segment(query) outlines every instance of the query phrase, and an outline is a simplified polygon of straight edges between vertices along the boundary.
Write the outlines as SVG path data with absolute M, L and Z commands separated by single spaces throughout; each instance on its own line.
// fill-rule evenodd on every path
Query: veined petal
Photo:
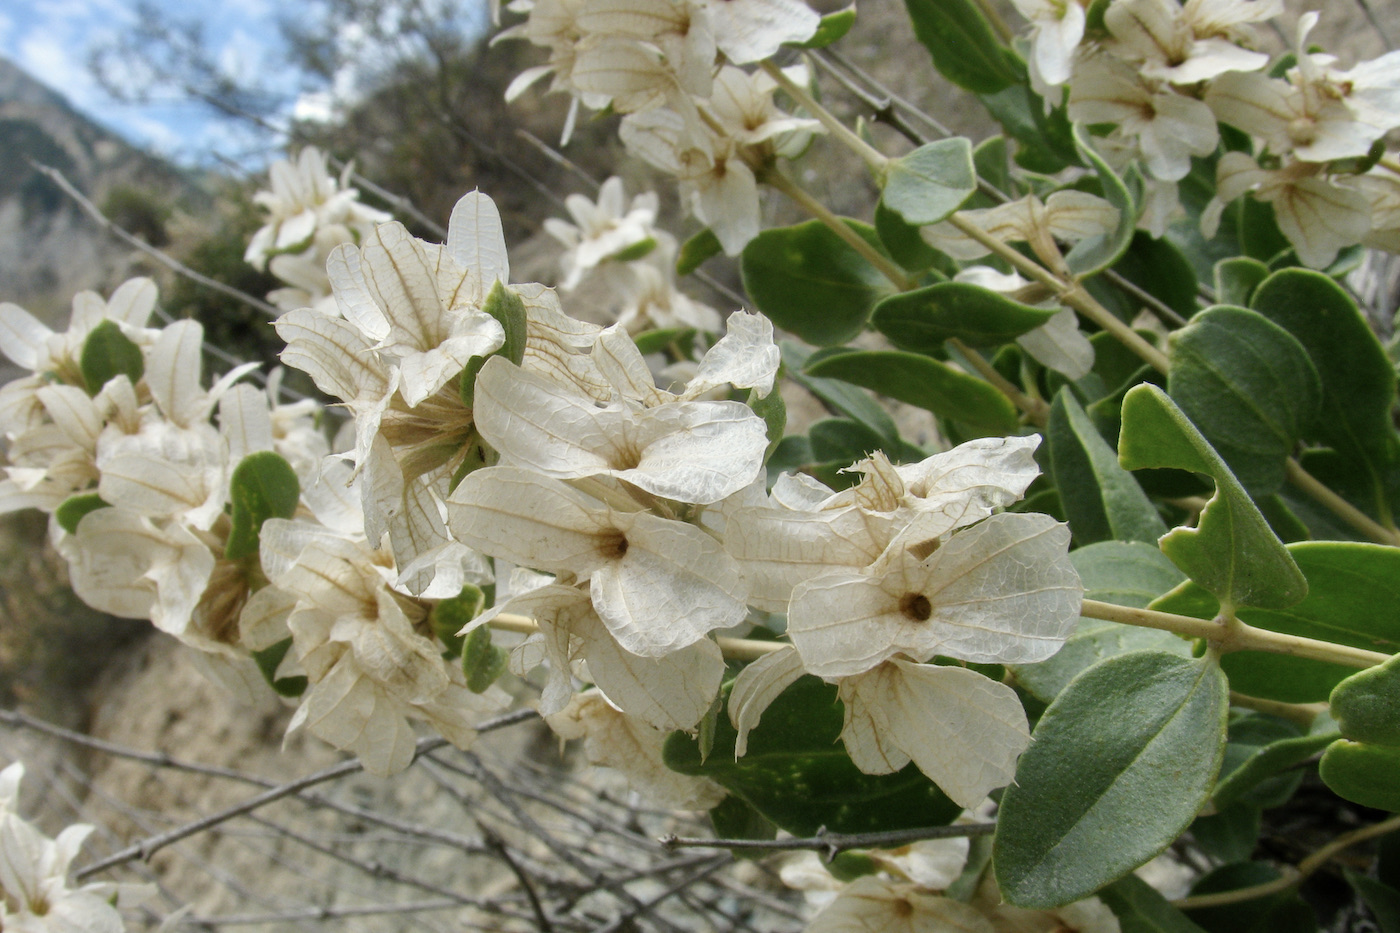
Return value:
M 729 719 L 736 729 L 735 756 L 736 760 L 746 754 L 748 733 L 759 724 L 763 711 L 788 687 L 805 673 L 800 657 L 790 646 L 785 646 L 753 662 L 743 669 L 735 679 L 728 705 Z
M 46 343 L 53 332 L 20 306 L 9 302 L 0 303 L 0 349 L 14 364 L 34 372 L 47 357 Z
M 145 380 L 161 412 L 174 423 L 183 427 L 189 427 L 204 415 L 205 395 L 201 388 L 203 327 L 194 320 L 180 320 L 166 327 L 148 352 L 145 367 Z
M 509 263 L 500 215 L 493 201 L 486 195 L 473 191 L 463 196 L 454 207 L 450 218 L 447 251 L 454 261 L 471 275 L 477 284 L 477 291 L 472 297 L 478 307 L 482 304 L 496 281 L 509 285 Z
M 598 568 L 590 577 L 592 601 L 604 623 L 623 648 L 642 657 L 658 658 L 701 640 L 710 631 L 739 624 L 747 616 L 746 587 L 739 566 L 714 539 L 697 527 L 644 513 L 616 516 L 622 538 L 615 548 L 618 558 Z

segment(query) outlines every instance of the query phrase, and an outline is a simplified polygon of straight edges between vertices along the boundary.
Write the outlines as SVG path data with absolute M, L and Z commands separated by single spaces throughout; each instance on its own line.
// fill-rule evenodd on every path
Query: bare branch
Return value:
M 852 834 L 819 832 L 815 837 L 767 840 L 747 839 L 711 839 L 665 836 L 658 841 L 668 849 L 695 847 L 712 848 L 766 850 L 810 850 L 824 853 L 829 860 L 844 851 L 859 848 L 891 848 L 922 840 L 990 835 L 995 831 L 996 823 L 971 823 L 945 826 Z

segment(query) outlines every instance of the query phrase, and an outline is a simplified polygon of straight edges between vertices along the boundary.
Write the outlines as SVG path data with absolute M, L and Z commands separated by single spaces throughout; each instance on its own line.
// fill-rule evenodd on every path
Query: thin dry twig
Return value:
M 968 823 L 945 826 L 850 834 L 820 832 L 813 837 L 766 840 L 752 839 L 712 839 L 671 836 L 662 837 L 658 842 L 668 849 L 685 848 L 714 848 L 760 850 L 810 850 L 824 853 L 829 860 L 844 851 L 860 848 L 891 848 L 922 840 L 990 835 L 995 831 L 996 823 Z

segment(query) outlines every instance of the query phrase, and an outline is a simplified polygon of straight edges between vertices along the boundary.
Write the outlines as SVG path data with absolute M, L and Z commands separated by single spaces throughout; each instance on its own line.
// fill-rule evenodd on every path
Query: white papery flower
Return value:
M 541 629 L 514 653 L 521 658 L 541 647 L 551 667 L 539 704 L 540 713 L 547 717 L 564 710 L 574 693 L 571 673 L 576 660 L 587 663 L 586 676 L 616 707 L 656 728 L 669 731 L 692 729 L 710 708 L 719 690 L 725 666 L 718 644 L 707 638 L 657 658 L 641 657 L 626 650 L 612 637 L 593 606 L 587 590 L 552 583 L 522 594 L 476 618 L 462 633 L 488 623 L 500 613 L 518 613 L 533 618 Z
M 1201 231 L 1208 237 L 1214 235 L 1225 206 L 1247 192 L 1257 199 L 1272 204 L 1278 226 L 1293 247 L 1302 263 L 1312 268 L 1324 268 L 1332 262 L 1340 250 L 1361 241 L 1371 227 L 1371 204 L 1363 193 L 1345 185 L 1345 178 L 1328 178 L 1319 164 L 1295 161 L 1278 170 L 1263 169 L 1250 155 L 1230 151 L 1222 156 L 1217 166 L 1217 193 L 1201 216 Z
M 575 288 L 586 274 L 607 260 L 650 241 L 655 242 L 656 234 L 652 227 L 656 218 L 658 199 L 654 192 L 645 192 L 634 197 L 629 208 L 626 204 L 622 180 L 613 175 L 600 188 L 596 203 L 579 194 L 567 196 L 564 204 L 576 223 L 572 224 L 557 218 L 547 218 L 544 222 L 545 230 L 568 249 L 560 260 L 565 276 L 558 287 L 566 291 Z
M 783 44 L 805 42 L 815 34 L 821 22 L 822 17 L 799 0 L 690 0 L 697 6 L 708 12 L 718 49 L 734 64 L 747 64 L 771 58 Z
M 896 658 L 859 675 L 841 678 L 837 684 L 846 715 L 841 738 L 851 759 L 864 774 L 887 774 L 900 770 L 911 761 L 955 802 L 966 808 L 978 806 L 993 789 L 1009 784 L 1014 777 L 1016 760 L 1030 743 L 1030 732 L 1022 704 L 1014 690 L 979 673 L 959 667 L 918 664 Z
M 709 810 L 727 795 L 721 786 L 706 778 L 683 775 L 666 766 L 662 757 L 662 749 L 667 733 L 616 709 L 597 691 L 575 694 L 566 709 L 547 717 L 547 723 L 563 740 L 584 739 L 586 757 L 591 764 L 612 768 L 622 773 L 634 789 L 654 805 L 675 809 Z
M 930 933 L 947 930 L 962 933 L 995 933 L 995 927 L 979 910 L 966 904 L 933 893 L 917 885 L 868 875 L 851 882 L 808 924 L 806 933 L 865 933 L 870 930 L 885 933 Z
M 1077 621 L 1082 590 L 1068 557 L 1068 529 L 1043 514 L 1004 513 L 959 532 L 921 560 L 917 551 L 899 551 L 868 570 L 829 572 L 795 586 L 790 604 L 788 633 L 809 671 L 825 678 L 859 674 L 902 652 L 920 662 L 939 655 L 980 663 L 1020 663 L 1047 658 L 1059 649 Z
M 0 772 L 0 783 L 13 791 L 0 809 L 0 926 L 12 933 L 123 933 L 126 927 L 115 905 L 129 906 L 151 895 L 151 886 L 101 882 L 70 888 L 67 877 L 69 866 L 95 827 L 87 824 L 72 824 L 52 840 L 16 814 L 18 785 L 23 775 L 23 764 L 16 762 Z
M 475 738 L 474 722 L 483 714 L 501 708 L 505 697 L 496 689 L 478 696 L 467 689 L 459 667 L 443 662 L 438 644 L 414 630 L 427 611 L 417 603 L 398 597 L 389 586 L 395 574 L 382 552 L 371 551 L 366 545 L 302 523 L 273 519 L 264 523 L 263 570 L 281 592 L 295 595 L 296 604 L 286 618 L 296 658 L 310 683 L 288 731 L 303 727 L 327 742 L 358 755 L 368 771 L 381 776 L 399 772 L 411 763 L 416 741 L 410 721 L 423 720 L 455 745 L 466 748 Z
M 105 302 L 96 292 L 84 291 L 74 296 L 70 321 L 67 331 L 56 333 L 17 305 L 6 302 L 0 303 L 0 349 L 13 363 L 35 375 L 13 381 L 0 390 L 0 430 L 11 432 L 21 430 L 42 420 L 42 405 L 37 396 L 38 388 L 54 382 L 85 388 L 80 363 L 81 351 L 92 330 L 106 320 L 114 321 L 126 336 L 141 347 L 153 343 L 158 332 L 145 327 L 155 307 L 157 288 L 149 278 L 135 278 L 122 283 Z
M 664 246 L 658 247 L 663 262 L 634 264 L 628 267 L 630 274 L 621 286 L 622 300 L 617 316 L 617 324 L 632 335 L 654 329 L 692 328 L 705 333 L 716 333 L 723 325 L 723 319 L 715 309 L 686 295 L 676 287 L 672 250 L 666 250 Z
M 1013 4 L 1021 15 L 1033 23 L 1030 38 L 1032 49 L 1029 62 L 1034 86 L 1039 90 L 1061 85 L 1069 80 L 1073 58 L 1083 37 L 1086 21 L 1085 9 L 1077 0 L 1013 0 Z
M 716 52 L 715 38 L 706 8 L 689 0 L 586 0 L 580 10 L 577 22 L 580 29 L 591 36 L 603 36 L 645 44 L 655 49 L 679 88 L 691 95 L 709 96 Z M 581 63 L 574 71 L 576 78 L 587 67 Z M 587 87 L 588 81 L 580 81 L 580 86 Z
M 1068 189 L 1054 192 L 1043 200 L 1033 194 L 995 207 L 962 211 L 959 216 L 982 229 L 987 235 L 1004 242 L 1027 242 L 1042 261 L 1055 266 L 1063 264 L 1056 241 L 1076 241 L 1109 233 L 1118 225 L 1119 211 L 1103 198 L 1084 192 Z M 922 238 L 936 249 L 956 259 L 965 261 L 981 258 L 991 251 L 949 223 L 945 222 L 920 228 Z
M 1069 119 L 1083 123 L 1115 123 L 1115 134 L 1133 140 L 1153 177 L 1176 182 L 1190 173 L 1192 156 L 1204 156 L 1214 152 L 1218 142 L 1216 119 L 1210 108 L 1200 101 L 1173 91 L 1168 84 L 1148 81 L 1135 69 L 1111 55 L 1096 55 L 1076 65 L 1068 106 Z
M 459 540 L 513 564 L 589 581 L 592 604 L 612 635 L 627 652 L 656 659 L 701 640 L 710 631 L 739 624 L 747 615 L 745 582 L 738 565 L 708 533 L 693 525 L 644 512 L 611 507 L 559 481 L 513 467 L 491 467 L 469 474 L 449 497 L 450 526 Z
M 245 260 L 259 269 L 265 268 L 270 257 L 277 253 L 298 252 L 312 245 L 313 236 L 332 227 L 340 228 L 329 235 L 337 242 L 350 242 L 371 229 L 373 225 L 390 221 L 390 214 L 359 204 L 357 190 L 349 185 L 351 167 L 347 165 L 339 180 L 329 174 L 326 154 L 312 146 L 302 150 L 295 164 L 286 160 L 275 161 L 270 170 L 271 189 L 254 194 L 254 201 L 270 213 L 267 223 L 254 234 L 245 253 Z
M 1118 0 L 1106 9 L 1103 20 L 1113 39 L 1104 45 L 1111 54 L 1137 67 L 1143 77 L 1184 86 L 1210 80 L 1226 73 L 1256 71 L 1268 65 L 1268 55 L 1247 49 L 1238 44 L 1248 39 L 1246 24 L 1271 18 L 1281 12 L 1282 0 L 1194 0 L 1183 7 L 1173 0 Z

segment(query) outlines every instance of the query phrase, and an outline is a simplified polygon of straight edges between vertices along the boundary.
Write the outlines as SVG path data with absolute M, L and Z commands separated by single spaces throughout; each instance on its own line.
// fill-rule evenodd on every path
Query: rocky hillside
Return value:
M 57 168 L 94 202 L 124 214 L 133 227 L 155 231 L 158 215 L 176 206 L 197 207 L 205 198 L 188 175 L 139 150 L 75 110 L 66 100 L 7 60 L 0 58 L 0 299 L 17 303 L 44 319 L 65 319 L 72 293 L 86 288 L 109 289 L 133 271 L 132 251 L 96 227 L 60 190 L 30 164 L 31 160 Z

